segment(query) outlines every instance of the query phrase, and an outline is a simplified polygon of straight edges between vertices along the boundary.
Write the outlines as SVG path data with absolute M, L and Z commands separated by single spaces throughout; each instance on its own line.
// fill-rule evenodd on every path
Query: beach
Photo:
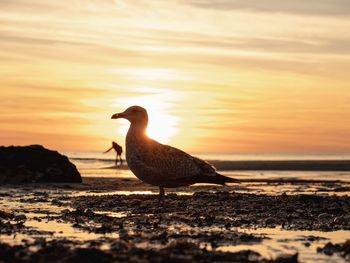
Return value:
M 349 174 L 345 171 L 315 171 L 311 172 L 283 171 L 235 171 L 223 169 L 223 173 L 241 179 L 243 183 L 220 186 L 200 184 L 189 187 L 168 189 L 164 204 L 159 204 L 157 198 L 158 188 L 145 184 L 134 177 L 126 167 L 113 167 L 113 155 L 107 161 L 75 160 L 83 175 L 83 184 L 41 184 L 9 185 L 0 187 L 1 205 L 0 214 L 1 230 L 0 258 L 6 262 L 43 262 L 60 260 L 64 262 L 80 261 L 95 262 L 229 262 L 345 262 L 347 255 L 334 249 L 329 251 L 330 244 L 343 244 L 350 236 L 350 219 Z
M 0 263 L 105 263 L 109 262 L 156 263 L 223 263 L 234 262 L 263 263 L 339 263 L 350 262 L 350 32 L 350 0 L 287 1 L 185 0 L 168 1 L 130 0 L 76 0 L 72 1 L 0 0 L 0 113 Z

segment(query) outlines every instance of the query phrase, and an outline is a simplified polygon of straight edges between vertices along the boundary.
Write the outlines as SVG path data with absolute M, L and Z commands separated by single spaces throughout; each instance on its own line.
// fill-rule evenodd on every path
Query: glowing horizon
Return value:
M 149 135 L 155 139 L 191 152 L 238 152 L 242 153 L 281 152 L 350 153 L 350 91 L 350 34 L 347 29 L 350 25 L 350 3 L 340 0 L 321 0 L 282 2 L 273 0 L 229 1 L 194 0 L 190 1 L 121 1 L 113 0 L 65 1 L 13 0 L 0 2 L 0 80 L 2 88 L 0 92 L 0 135 L 0 145 L 16 145 L 39 144 L 58 150 L 103 150 L 114 140 L 123 145 L 128 122 L 110 120 L 111 115 L 135 104 L 145 107 L 150 113 Z

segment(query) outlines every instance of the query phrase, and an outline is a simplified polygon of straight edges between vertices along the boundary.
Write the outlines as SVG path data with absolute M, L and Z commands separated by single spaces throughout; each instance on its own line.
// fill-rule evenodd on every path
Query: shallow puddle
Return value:
M 104 215 L 106 215 L 110 217 L 118 218 L 122 218 L 127 216 L 127 213 L 120 212 L 116 212 L 102 211 L 94 211 L 95 214 Z
M 330 232 L 312 231 L 291 231 L 278 228 L 248 229 L 240 228 L 239 231 L 243 231 L 247 233 L 264 235 L 268 239 L 263 239 L 261 243 L 255 243 L 247 245 L 223 246 L 218 247 L 217 250 L 225 252 L 234 252 L 246 249 L 250 249 L 259 253 L 266 258 L 274 258 L 278 255 L 299 253 L 299 260 L 302 262 L 344 262 L 345 260 L 338 255 L 328 256 L 321 253 L 317 253 L 317 247 L 325 246 L 324 245 L 329 242 L 336 243 L 342 243 L 350 238 L 350 231 L 334 231 Z

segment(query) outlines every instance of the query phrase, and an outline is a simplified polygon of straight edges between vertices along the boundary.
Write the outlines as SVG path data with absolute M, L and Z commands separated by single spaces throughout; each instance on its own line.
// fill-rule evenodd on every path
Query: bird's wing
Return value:
M 200 175 L 215 175 L 215 168 L 208 163 L 196 157 L 194 157 L 174 147 L 166 145 L 161 144 L 151 139 L 147 148 L 148 153 L 142 155 L 142 161 L 151 169 L 153 168 L 157 170 L 158 174 L 164 176 L 170 180 L 174 180 L 187 178 L 188 179 Z
M 200 168 L 202 176 L 203 175 L 214 175 L 216 172 L 216 168 L 209 163 L 203 160 L 193 156 L 191 156 L 198 167 Z

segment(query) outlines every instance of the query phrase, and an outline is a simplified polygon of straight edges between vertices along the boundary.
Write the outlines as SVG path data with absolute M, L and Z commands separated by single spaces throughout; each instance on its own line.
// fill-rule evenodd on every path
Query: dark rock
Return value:
M 277 224 L 277 220 L 273 217 L 269 217 L 265 220 L 265 224 L 268 225 L 276 225 Z
M 5 211 L 1 211 L 0 209 L 0 219 L 10 219 L 14 218 L 14 214 L 13 213 L 9 213 Z
M 343 257 L 347 259 L 349 259 L 350 255 L 350 240 L 347 240 L 346 242 L 338 244 L 334 244 L 330 242 L 329 242 L 323 247 L 318 247 L 317 250 L 318 253 L 323 253 L 327 255 L 331 256 L 336 253 Z
M 15 216 L 14 220 L 17 221 L 26 221 L 27 219 L 26 215 L 22 214 Z
M 49 150 L 39 145 L 32 145 L 30 146 L 20 146 L 0 147 L 0 184 L 36 183 L 41 182 L 53 182 L 60 183 L 64 182 L 81 183 L 82 181 L 80 174 L 74 164 L 72 164 L 66 156 L 62 155 L 56 151 Z
M 298 260 L 298 253 L 297 253 L 293 255 L 282 255 L 277 258 L 271 262 L 278 263 L 296 263 L 300 262 Z

